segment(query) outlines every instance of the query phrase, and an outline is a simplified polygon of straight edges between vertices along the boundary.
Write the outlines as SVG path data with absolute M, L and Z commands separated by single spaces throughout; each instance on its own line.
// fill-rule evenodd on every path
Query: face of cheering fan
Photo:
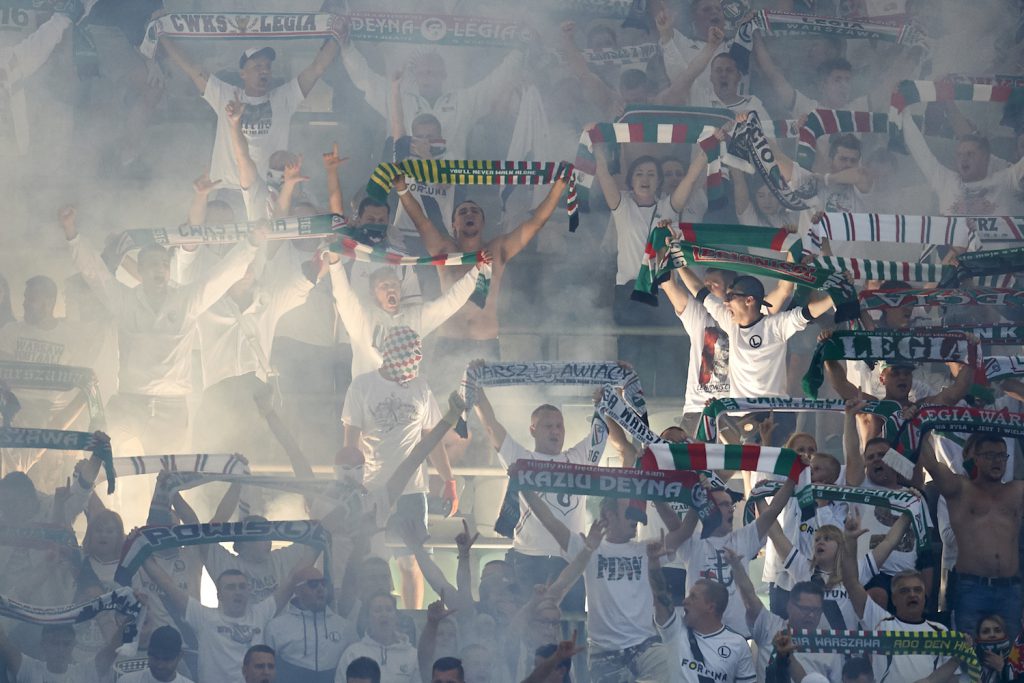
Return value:
M 691 14 L 695 36 L 702 40 L 707 40 L 708 30 L 712 27 L 725 28 L 725 18 L 721 0 L 697 0 L 691 7 Z
M 874 484 L 888 488 L 895 486 L 897 482 L 897 476 L 895 470 L 883 461 L 883 457 L 889 449 L 887 445 L 882 443 L 875 443 L 866 447 L 864 452 L 865 472 L 869 480 Z
M 731 497 L 727 492 L 719 490 L 709 492 L 709 499 L 717 507 L 721 514 L 721 522 L 720 526 L 729 529 L 733 528 L 735 505 Z
M 742 76 L 734 59 L 727 54 L 723 53 L 716 56 L 712 62 L 710 72 L 712 85 L 716 95 L 721 100 L 734 100 L 738 95 L 738 89 Z
M 727 289 L 726 275 L 720 271 L 707 271 L 704 276 L 703 284 L 715 298 L 724 300 Z
M 166 290 L 170 282 L 170 252 L 148 251 L 140 254 L 138 262 L 138 271 L 141 282 L 146 291 L 159 292 Z
M 1006 469 L 1008 454 L 1007 446 L 1003 440 L 998 442 L 984 442 L 973 447 L 970 454 L 964 454 L 973 457 L 978 478 L 992 482 L 1001 481 Z
M 249 583 L 245 576 L 231 574 L 226 576 L 222 576 L 217 584 L 217 596 L 220 607 L 227 613 L 237 615 L 244 613 L 249 604 L 250 594 L 250 588 Z
M 531 435 L 534 439 L 536 451 L 550 455 L 555 455 L 561 453 L 564 444 L 565 432 L 564 419 L 562 414 L 559 410 L 543 409 L 532 420 L 530 428 Z
M 393 315 L 398 312 L 401 300 L 401 284 L 397 277 L 393 275 L 380 277 L 373 286 L 373 292 L 374 298 L 378 306 L 386 312 Z
M 886 392 L 885 399 L 904 401 L 908 399 L 911 390 L 913 386 L 913 369 L 906 367 L 890 367 L 883 369 L 880 376 L 880 380 L 884 387 Z
M 467 201 L 458 205 L 455 210 L 452 223 L 453 231 L 457 239 L 469 239 L 479 237 L 483 232 L 485 225 L 484 211 L 475 202 Z
M 661 162 L 662 178 L 662 192 L 668 196 L 675 190 L 686 175 L 686 168 L 680 161 L 673 159 L 668 159 Z
M 447 75 L 445 63 L 440 55 L 436 53 L 428 53 L 420 56 L 414 67 L 413 75 L 419 91 L 420 95 L 428 99 L 439 97 L 443 92 L 443 88 Z
M 833 107 L 840 107 L 848 103 L 850 100 L 852 73 L 844 69 L 834 69 L 822 80 L 822 101 Z
M 823 601 L 822 596 L 807 592 L 791 594 L 787 606 L 788 619 L 790 627 L 798 629 L 817 629 L 823 612 Z
M 956 150 L 956 165 L 963 182 L 973 182 L 983 180 L 988 174 L 990 155 L 977 142 L 965 140 L 958 143 Z
M 838 552 L 840 540 L 830 534 L 816 533 L 814 537 L 813 554 L 813 560 L 818 567 L 827 567 L 832 566 L 835 561 Z
M 246 60 L 240 71 L 241 78 L 246 94 L 253 96 L 260 96 L 268 92 L 272 74 L 272 61 L 267 55 L 259 55 Z
M 801 434 L 792 439 L 788 447 L 796 452 L 805 464 L 810 465 L 813 457 L 816 452 L 816 442 L 814 438 L 807 434 Z
M 637 165 L 629 179 L 629 186 L 638 204 L 645 205 L 650 205 L 654 203 L 659 189 L 659 177 L 657 165 L 653 162 L 646 162 Z
M 762 184 L 755 192 L 754 199 L 758 210 L 765 216 L 773 216 L 780 213 L 781 205 L 778 200 L 766 186 Z
M 891 600 L 894 606 L 898 618 L 905 621 L 920 621 L 923 615 L 926 601 L 925 585 L 921 579 L 917 577 L 894 578 L 892 586 Z
M 861 151 L 854 149 L 840 146 L 836 148 L 835 154 L 831 157 L 830 170 L 831 173 L 837 173 L 857 167 L 860 163 L 861 157 Z
M 1006 639 L 1007 637 L 1005 630 L 998 620 L 990 618 L 986 618 L 979 623 L 977 637 L 977 641 L 983 643 L 998 642 Z

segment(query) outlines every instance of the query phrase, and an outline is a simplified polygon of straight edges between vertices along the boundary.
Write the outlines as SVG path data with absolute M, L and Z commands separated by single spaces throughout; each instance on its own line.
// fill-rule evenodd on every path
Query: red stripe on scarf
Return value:
M 644 140 L 644 124 L 640 123 L 630 123 L 627 124 L 629 132 L 630 142 L 638 142 Z
M 673 144 L 684 144 L 687 142 L 688 130 L 688 126 L 685 124 L 676 124 L 672 126 L 672 131 L 671 140 Z
M 680 223 L 679 226 L 681 233 L 682 241 L 692 242 L 696 243 L 698 240 L 692 223 Z
M 777 233 L 773 236 L 770 248 L 775 251 L 782 251 L 785 241 L 790 233 L 786 228 L 780 228 Z
M 756 471 L 757 469 L 760 456 L 760 446 L 754 445 L 743 445 L 741 453 L 741 469 L 747 471 Z
M 707 470 L 707 454 L 706 445 L 703 443 L 696 443 L 691 445 L 689 450 L 690 468 L 692 470 Z
M 855 111 L 853 114 L 856 131 L 861 132 L 866 132 L 870 131 L 871 125 L 871 112 Z

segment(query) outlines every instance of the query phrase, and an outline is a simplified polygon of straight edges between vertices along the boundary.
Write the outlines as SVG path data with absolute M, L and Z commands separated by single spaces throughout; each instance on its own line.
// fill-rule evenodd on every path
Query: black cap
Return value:
M 750 296 L 756 298 L 762 304 L 766 306 L 771 307 L 769 302 L 764 301 L 765 293 L 763 285 L 760 280 L 752 276 L 746 275 L 741 275 L 735 279 L 728 289 L 731 294 L 742 296 Z
M 172 659 L 181 654 L 182 648 L 182 639 L 180 633 L 174 628 L 168 625 L 163 625 L 154 630 L 151 635 L 149 640 L 147 652 L 150 654 L 162 659 Z
M 239 62 L 239 68 L 243 68 L 245 64 L 248 60 L 258 56 L 266 56 L 273 62 L 276 58 L 276 52 L 273 48 L 264 46 L 266 47 L 254 48 L 249 48 L 243 52 Z

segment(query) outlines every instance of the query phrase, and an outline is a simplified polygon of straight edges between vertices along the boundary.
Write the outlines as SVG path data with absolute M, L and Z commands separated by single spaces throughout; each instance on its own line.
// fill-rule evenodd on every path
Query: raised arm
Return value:
M 708 40 L 703 48 L 686 66 L 677 76 L 670 75 L 671 84 L 658 98 L 663 104 L 684 104 L 689 103 L 692 85 L 708 67 L 724 38 L 724 33 L 722 29 L 717 27 L 711 27 L 708 32 Z
M 353 290 L 347 275 L 338 255 L 330 252 L 325 252 L 325 257 L 332 262 L 329 269 L 335 306 L 345 328 L 352 339 L 370 339 L 372 335 L 372 324 L 359 298 Z
M 151 556 L 143 563 L 143 569 L 165 594 L 164 602 L 180 614 L 185 614 L 189 598 L 188 593 L 179 588 L 177 584 L 158 564 L 155 557 Z
M 665 535 L 663 531 L 660 542 L 649 542 L 646 547 L 648 563 L 648 579 L 652 594 L 655 611 L 655 620 L 658 625 L 664 625 L 670 620 L 674 613 L 674 608 L 672 600 L 664 574 L 661 570 L 661 558 L 670 552 L 667 547 Z
M 929 473 L 936 483 L 940 494 L 949 500 L 960 495 L 963 489 L 964 477 L 955 473 L 944 463 L 938 461 L 935 454 L 933 437 L 929 435 L 922 438 L 920 445 L 919 463 Z
M 394 187 L 399 197 L 401 204 L 420 235 L 428 252 L 433 255 L 444 253 L 450 253 L 459 251 L 458 246 L 454 240 L 432 223 L 415 197 L 410 195 L 404 175 L 400 175 L 395 179 Z
M 907 514 L 900 514 L 898 519 L 891 527 L 883 539 L 871 550 L 876 566 L 880 567 L 888 558 L 891 553 L 897 546 L 910 524 L 910 516 Z
M 615 211 L 619 206 L 621 202 L 621 194 L 618 185 L 608 170 L 607 157 L 604 149 L 599 143 L 593 143 L 593 153 L 595 158 L 596 178 L 604 196 L 606 203 L 611 211 Z
M 570 71 L 580 82 L 582 90 L 593 105 L 612 114 L 618 114 L 614 110 L 623 108 L 619 95 L 594 73 L 589 68 L 582 54 L 576 46 L 573 37 L 575 29 L 575 22 L 567 21 L 561 24 L 561 47 Z
M 707 157 L 703 149 L 698 146 L 685 175 L 673 192 L 670 198 L 671 209 L 678 214 L 682 212 L 695 186 L 704 177 L 707 166 Z
M 477 387 L 476 392 L 475 412 L 484 426 L 492 445 L 496 450 L 500 450 L 507 436 L 507 431 L 503 425 L 497 419 L 492 405 L 482 387 Z
M 591 525 L 588 533 L 584 538 L 583 547 L 563 569 L 552 583 L 545 590 L 544 597 L 559 604 L 585 570 L 591 558 L 600 545 L 607 531 L 607 523 L 601 520 L 595 520 Z
M 390 84 L 389 117 L 390 133 L 396 145 L 398 140 L 407 134 L 407 132 L 404 121 L 404 107 L 402 101 L 402 92 L 401 88 L 404 71 L 399 68 L 392 76 Z
M 232 152 L 239 174 L 239 184 L 242 190 L 252 189 L 256 183 L 261 181 L 258 170 L 249 152 L 248 142 L 241 129 L 241 119 L 247 105 L 234 98 L 225 106 L 225 114 L 229 124 L 228 127 Z
M 847 401 L 854 401 L 859 400 L 864 396 L 863 392 L 849 381 L 845 369 L 840 361 L 832 360 L 826 360 L 824 363 L 825 375 L 829 383 L 840 397 Z M 819 341 L 823 341 L 827 337 L 819 336 Z
M 220 180 L 211 180 L 207 172 L 205 172 L 193 182 L 193 198 L 189 208 L 188 217 L 189 225 L 205 225 L 207 206 L 210 192 L 214 191 L 220 183 Z M 190 251 L 196 249 L 193 246 Z
M 530 508 L 544 527 L 554 538 L 564 552 L 568 549 L 569 539 L 571 533 L 565 525 L 554 516 L 550 509 L 537 493 L 533 492 L 524 492 L 523 496 Z
M 548 195 L 544 200 L 533 212 L 532 216 L 510 232 L 498 238 L 498 243 L 495 250 L 501 260 L 506 262 L 516 256 L 539 232 L 545 225 L 557 207 L 568 182 L 564 180 L 556 180 L 552 185 Z
M 956 176 L 954 172 L 943 166 L 931 151 L 921 131 L 913 119 L 908 109 L 903 112 L 901 117 L 903 138 L 908 151 L 934 191 L 939 192 L 945 186 L 945 182 L 951 175 Z
M 726 547 L 722 550 L 726 560 L 731 567 L 733 580 L 740 593 L 745 608 L 748 627 L 752 627 L 758 616 L 765 609 L 750 578 L 743 558 L 730 548 Z
M 342 43 L 341 50 L 341 58 L 348 74 L 353 83 L 364 95 L 367 103 L 382 116 L 387 116 L 387 100 L 388 88 L 387 79 L 372 70 L 367 63 L 365 58 L 352 44 L 346 35 Z
M 339 44 L 334 38 L 327 38 L 323 44 L 314 59 L 297 77 L 298 83 L 303 96 L 306 97 L 339 53 Z
M 417 646 L 417 656 L 422 683 L 431 683 L 431 677 L 432 669 L 435 658 L 437 635 L 440 623 L 449 616 L 454 614 L 456 610 L 448 610 L 445 606 L 445 592 L 440 592 L 441 599 L 429 604 L 426 611 L 426 621 Z
M 674 273 L 664 282 L 660 284 L 660 290 L 664 292 L 672 305 L 677 316 L 681 316 L 690 302 L 692 298 L 687 289 L 677 281 L 678 275 Z
M 860 444 L 860 437 L 857 422 L 857 415 L 867 402 L 861 400 L 847 401 L 844 413 L 843 438 L 843 447 L 846 470 L 845 474 L 847 486 L 859 486 L 863 483 L 865 476 L 863 451 Z
M 863 619 L 868 595 L 860 581 L 857 561 L 841 562 L 842 580 L 850 600 L 859 619 Z M 868 531 L 860 527 L 859 510 L 855 507 L 851 507 L 847 515 L 844 526 L 845 557 L 850 558 L 856 558 L 858 538 Z
M 174 64 L 178 66 L 194 83 L 200 94 L 203 94 L 206 90 L 209 77 L 209 73 L 194 63 L 175 42 L 163 36 L 160 41 L 160 46 Z
M 345 211 L 344 202 L 340 178 L 340 166 L 344 159 L 339 156 L 338 144 L 334 142 L 331 153 L 324 153 L 322 156 L 327 179 L 329 204 L 330 211 L 335 214 L 344 215 Z
M 787 479 L 779 490 L 773 497 L 771 504 L 768 505 L 756 521 L 758 534 L 761 539 L 765 538 L 771 526 L 782 512 L 785 508 L 795 488 L 795 482 L 791 479 Z
M 468 271 L 445 292 L 439 297 L 423 304 L 421 312 L 421 336 L 425 337 L 440 326 L 465 305 L 476 288 L 478 278 L 482 267 L 493 262 L 489 251 L 484 251 L 480 262 Z
M 315 560 L 315 556 L 306 561 L 298 563 L 294 570 L 289 574 L 286 580 L 280 582 L 272 595 L 275 603 L 277 612 L 279 612 L 287 606 L 294 592 L 298 579 L 299 573 L 309 567 Z M 309 547 L 311 553 L 318 552 Z
M 685 266 L 675 269 L 680 279 L 689 291 L 692 296 L 696 298 L 698 294 L 704 287 L 704 282 L 689 268 Z
M 776 519 L 769 528 L 768 533 L 768 537 L 774 546 L 780 557 L 784 558 L 787 557 L 794 547 L 779 523 Z M 769 505 L 762 500 L 757 500 L 755 506 L 759 515 L 763 515 Z
M 926 399 L 921 403 L 945 405 L 955 405 L 967 395 L 973 382 L 973 370 L 968 364 L 950 363 L 946 364 L 955 378 L 952 384 L 945 387 L 936 394 Z
M 406 458 L 401 461 L 388 479 L 386 485 L 389 501 L 394 502 L 401 496 L 409 482 L 429 455 L 437 449 L 450 429 L 458 422 L 465 407 L 464 403 L 457 393 L 453 392 L 449 397 L 448 410 L 438 423 L 430 430 L 423 433 L 420 440 Z
M 92 291 L 111 314 L 117 316 L 121 309 L 122 296 L 130 289 L 114 278 L 98 253 L 80 236 L 77 226 L 77 211 L 74 206 L 66 205 L 59 210 L 58 219 L 70 249 L 73 262 Z
M 658 500 L 654 505 L 657 512 L 668 530 L 664 543 L 667 550 L 673 551 L 692 537 L 699 518 L 695 509 L 691 506 L 684 515 L 682 521 L 667 503 Z
M 776 93 L 778 101 L 782 103 L 786 111 L 792 110 L 795 104 L 796 92 L 770 54 L 759 31 L 755 31 L 753 38 L 753 55 L 761 73 L 768 81 Z M 811 112 L 800 112 L 800 114 L 807 114 Z

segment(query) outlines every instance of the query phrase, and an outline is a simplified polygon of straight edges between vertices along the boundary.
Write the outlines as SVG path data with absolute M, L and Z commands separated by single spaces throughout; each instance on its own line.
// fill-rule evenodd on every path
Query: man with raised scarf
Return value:
M 953 587 L 952 605 L 956 629 L 973 634 L 984 615 L 999 614 L 1005 619 L 1007 636 L 1013 641 L 1019 629 L 1022 604 L 1021 580 L 1019 576 L 1019 535 L 1024 507 L 1024 481 L 1002 482 L 1008 456 L 1005 440 L 1000 436 L 978 433 L 969 437 L 963 448 L 964 460 L 974 460 L 975 478 L 956 473 L 935 457 L 933 438 L 923 438 L 919 461 L 934 480 L 948 505 L 950 521 L 958 546 L 957 561 L 952 573 Z

